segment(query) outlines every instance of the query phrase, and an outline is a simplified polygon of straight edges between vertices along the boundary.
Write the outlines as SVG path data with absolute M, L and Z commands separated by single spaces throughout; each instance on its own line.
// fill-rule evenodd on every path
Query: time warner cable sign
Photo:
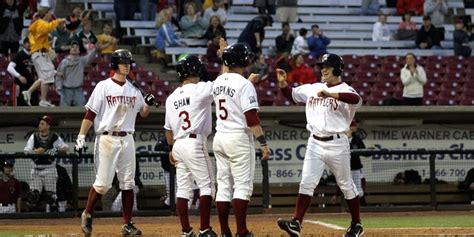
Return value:
M 372 147 L 376 149 L 416 149 L 420 148 L 431 149 L 474 149 L 474 126 L 454 126 L 430 125 L 400 127 L 366 126 L 362 125 L 360 128 L 368 135 L 364 141 L 366 147 Z M 269 163 L 270 183 L 296 183 L 300 181 L 302 168 L 309 132 L 305 129 L 279 125 L 265 128 L 265 133 L 271 152 Z M 386 154 L 384 155 L 361 156 L 364 174 L 368 182 L 391 182 L 398 173 L 410 169 L 417 170 L 423 179 L 429 178 L 429 155 L 396 155 Z M 474 158 L 471 154 L 436 155 L 436 178 L 442 180 L 450 182 L 463 180 L 468 170 L 474 167 Z M 13 127 L 0 129 L 0 152 L 22 152 L 29 135 L 38 129 L 34 127 Z M 143 184 L 154 183 L 164 183 L 166 173 L 161 168 L 160 158 L 156 157 L 150 158 L 139 158 Z M 135 136 L 137 152 L 142 151 L 156 151 L 156 144 L 163 135 L 163 130 L 153 131 L 149 130 L 137 130 Z M 89 186 L 93 181 L 94 175 L 92 159 L 79 159 L 80 186 Z M 24 180 L 29 180 L 31 164 L 30 160 L 18 160 L 22 168 L 14 171 L 16 176 Z M 66 131 L 57 131 L 69 146 L 72 153 L 77 134 L 76 130 Z M 94 135 L 90 133 L 86 139 L 89 147 L 88 153 L 92 151 L 94 139 Z M 69 170 L 71 165 L 62 160 L 58 162 Z M 209 151 L 212 151 L 212 136 L 209 140 Z M 331 175 L 327 168 L 323 176 Z

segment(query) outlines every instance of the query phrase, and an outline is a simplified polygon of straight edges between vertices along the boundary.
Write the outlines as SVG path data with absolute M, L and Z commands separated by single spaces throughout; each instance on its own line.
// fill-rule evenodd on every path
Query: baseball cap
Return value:
M 427 15 L 425 16 L 423 16 L 423 21 L 427 20 L 431 20 L 431 17 Z
M 48 115 L 44 115 L 44 116 L 38 118 L 39 121 L 43 120 L 44 121 L 47 123 L 49 124 L 47 125 L 52 125 L 54 121 L 52 117 Z
M 77 45 L 79 46 L 80 45 L 78 41 L 74 40 L 73 39 L 70 43 L 70 46 Z

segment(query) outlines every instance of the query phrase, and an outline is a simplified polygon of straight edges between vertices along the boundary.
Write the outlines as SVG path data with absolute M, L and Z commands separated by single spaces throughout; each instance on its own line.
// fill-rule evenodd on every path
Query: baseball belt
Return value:
M 340 138 L 340 135 L 338 134 L 331 136 L 320 137 L 316 135 L 312 134 L 314 135 L 312 135 L 314 139 L 321 141 L 329 141 L 334 140 Z
M 104 132 L 103 131 L 102 135 L 108 135 L 115 136 L 124 137 L 131 133 L 123 131 L 117 132 L 116 131 L 112 132 L 106 132 L 108 131 Z

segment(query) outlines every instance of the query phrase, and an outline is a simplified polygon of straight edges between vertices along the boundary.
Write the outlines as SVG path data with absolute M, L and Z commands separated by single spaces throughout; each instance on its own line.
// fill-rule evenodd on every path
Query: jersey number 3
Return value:
M 186 111 L 181 111 L 179 114 L 180 119 L 182 116 L 183 118 L 183 122 L 186 124 L 180 127 L 184 130 L 186 130 L 191 127 L 191 123 L 189 119 L 189 113 Z
M 222 120 L 226 120 L 228 115 L 228 112 L 224 105 L 225 105 L 225 99 L 221 99 L 219 100 L 219 104 L 218 106 L 220 111 L 221 111 L 223 112 L 219 114 L 219 118 Z

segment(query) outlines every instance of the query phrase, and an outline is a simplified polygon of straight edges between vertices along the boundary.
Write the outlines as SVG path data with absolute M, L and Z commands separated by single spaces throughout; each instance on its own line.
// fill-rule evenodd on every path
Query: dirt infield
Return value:
M 12 220 L 0 220 L 0 236 L 21 236 L 21 234 L 28 234 L 48 236 L 82 236 L 80 228 L 80 218 L 69 218 L 67 219 L 40 219 Z M 364 236 L 368 237 L 397 236 L 474 236 L 474 227 L 470 228 L 463 228 L 455 227 L 452 228 L 366 228 Z M 142 230 L 145 236 L 180 236 L 180 231 L 179 220 L 176 216 L 170 217 L 135 217 L 136 226 Z M 291 215 L 261 214 L 263 215 L 248 215 L 249 229 L 257 236 L 263 236 L 267 237 L 274 236 L 288 236 L 276 226 L 276 220 L 280 217 L 290 217 Z M 313 224 L 320 218 L 329 216 L 334 217 L 348 217 L 348 214 L 343 213 L 337 214 L 310 214 L 305 217 L 310 222 L 304 222 L 303 227 L 302 236 L 342 236 L 345 230 L 332 227 L 328 227 L 318 224 Z M 120 236 L 121 218 L 95 218 L 93 228 L 94 236 Z M 379 216 L 408 215 L 421 217 L 431 215 L 446 215 L 446 219 L 453 213 L 449 212 L 422 212 L 420 213 L 364 213 L 364 215 Z M 217 217 L 214 215 L 211 222 L 216 232 L 220 232 Z M 198 228 L 199 216 L 191 216 L 191 223 L 196 230 Z M 470 212 L 464 212 L 467 218 L 474 218 L 474 213 Z M 235 230 L 235 224 L 231 222 L 231 228 Z M 7 233 L 11 235 L 5 235 Z

